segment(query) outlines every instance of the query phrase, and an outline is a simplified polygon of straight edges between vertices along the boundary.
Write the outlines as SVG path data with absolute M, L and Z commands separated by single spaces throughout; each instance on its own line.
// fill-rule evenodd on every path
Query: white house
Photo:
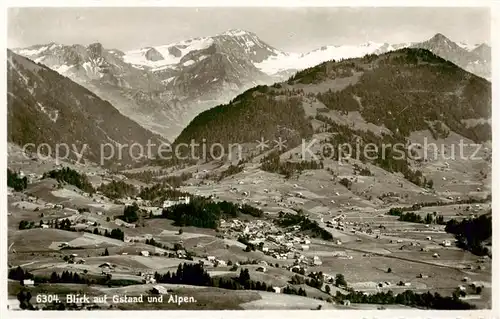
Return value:
M 142 251 L 139 253 L 143 256 L 149 256 L 150 255 L 149 251 Z
M 23 285 L 26 286 L 34 286 L 34 280 L 30 279 L 24 279 L 23 281 Z
M 152 288 L 152 291 L 157 294 L 166 294 L 168 293 L 166 288 L 162 286 L 158 285 L 157 285 Z
M 188 196 L 184 196 L 186 197 L 180 197 L 176 200 L 165 200 L 163 203 L 163 208 L 167 208 L 176 205 L 185 204 L 189 204 L 190 202 L 190 197 Z
M 301 245 L 301 249 L 304 250 L 302 251 L 309 250 L 309 246 L 307 245 Z
M 443 246 L 445 247 L 449 247 L 451 246 L 451 242 L 448 240 L 444 240 L 442 243 Z
M 215 262 L 216 267 L 217 266 L 221 266 L 222 267 L 227 266 L 227 265 L 226 261 L 217 259 Z
M 207 256 L 207 260 L 209 261 L 213 261 L 212 262 L 216 260 L 215 256 Z
M 313 264 L 317 266 L 322 265 L 322 262 L 318 256 L 314 256 L 313 259 Z

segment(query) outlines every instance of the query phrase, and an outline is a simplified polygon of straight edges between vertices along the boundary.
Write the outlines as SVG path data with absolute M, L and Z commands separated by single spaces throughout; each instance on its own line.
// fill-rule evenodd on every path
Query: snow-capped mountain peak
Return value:
M 259 69 L 265 73 L 272 75 L 280 73 L 286 70 L 299 70 L 311 67 L 326 61 L 358 57 L 374 53 L 385 45 L 384 43 L 379 43 L 370 41 L 357 45 L 330 45 L 319 48 L 306 53 L 284 53 L 269 57 L 268 59 L 256 64 Z
M 196 51 L 204 50 L 215 44 L 219 50 L 231 52 L 231 54 L 237 54 L 255 63 L 261 62 L 271 56 L 285 54 L 265 43 L 254 33 L 246 30 L 238 29 L 231 29 L 210 37 L 199 37 L 164 45 L 143 48 L 136 50 L 125 52 L 124 61 L 133 65 L 138 68 L 149 68 L 158 71 L 169 68 L 173 69 L 190 53 Z
M 463 42 L 456 42 L 457 45 L 466 50 L 470 52 L 471 51 L 475 49 L 481 45 L 482 44 L 470 44 Z
M 407 47 L 425 49 L 487 79 L 490 73 L 491 48 L 485 44 L 470 51 L 466 50 L 440 33 L 428 40 L 420 43 L 405 43 L 393 44 L 370 41 L 355 45 L 326 45 L 305 53 L 285 52 L 268 45 L 254 33 L 240 29 L 232 29 L 210 37 L 198 37 L 164 45 L 144 47 L 125 52 L 115 49 L 105 49 L 99 42 L 87 46 L 51 43 L 13 50 L 39 63 L 42 63 L 93 91 L 104 99 L 112 101 L 122 113 L 133 118 L 142 125 L 153 131 L 173 139 L 182 127 L 197 114 L 211 106 L 229 101 L 244 90 L 259 84 L 269 84 L 285 80 L 298 71 L 311 67 L 327 61 L 361 57 L 370 54 L 381 54 Z
M 248 31 L 241 29 L 230 29 L 218 35 L 220 35 L 231 36 L 236 37 L 248 35 L 254 36 L 255 34 L 249 31 Z
M 155 70 L 159 70 L 171 67 L 173 68 L 182 61 L 180 60 L 189 53 L 193 51 L 205 49 L 213 44 L 213 39 L 208 37 L 199 37 L 165 45 L 143 48 L 136 50 L 127 51 L 123 58 L 125 62 L 131 64 L 136 67 L 141 69 L 145 67 Z

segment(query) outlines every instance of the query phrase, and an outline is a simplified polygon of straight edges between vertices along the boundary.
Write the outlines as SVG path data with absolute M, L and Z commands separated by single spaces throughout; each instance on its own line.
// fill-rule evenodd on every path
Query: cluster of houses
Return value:
M 322 219 L 321 217 L 321 222 L 325 224 L 327 227 L 332 228 L 338 227 L 339 228 L 342 230 L 348 224 L 350 224 L 348 222 L 344 222 L 344 220 L 346 216 L 345 214 L 340 214 L 325 222 L 323 217 Z
M 26 177 L 29 184 L 31 184 L 42 179 L 43 177 L 43 175 L 42 174 L 38 174 L 32 173 L 27 174 L 22 171 L 19 171 L 18 175 L 20 179 Z
M 43 204 L 45 209 L 62 209 L 65 207 L 61 204 L 56 204 L 48 202 L 45 202 L 41 200 L 36 197 L 32 196 L 28 196 L 26 199 L 27 202 L 37 204 Z
M 277 233 L 278 229 L 276 226 L 269 222 L 261 220 L 245 222 L 237 219 L 235 219 L 228 221 L 222 219 L 220 222 L 220 226 L 221 230 L 223 230 L 225 234 L 235 233 L 237 235 L 241 235 L 242 233 L 247 236 L 251 242 L 265 239 L 266 235 L 269 234 Z
M 320 266 L 322 262 L 319 257 L 307 258 L 299 252 L 308 251 L 310 247 L 311 241 L 306 235 L 298 234 L 300 226 L 294 226 L 291 231 L 285 233 L 273 224 L 266 221 L 260 220 L 245 222 L 235 219 L 229 221 L 221 220 L 221 228 L 225 234 L 229 234 L 233 232 L 238 236 L 242 234 L 247 238 L 249 242 L 260 247 L 261 251 L 265 254 L 279 260 L 286 260 L 295 259 L 296 263 L 303 264 L 307 264 L 313 266 Z
M 140 251 L 138 255 L 145 257 L 149 257 L 153 255 L 159 256 L 163 254 L 163 256 L 168 256 L 166 257 L 172 258 L 187 259 L 188 257 L 187 252 L 183 249 L 176 250 L 176 251 L 172 253 L 168 253 L 168 252 L 162 249 L 158 249 L 158 250 L 163 252 L 159 253 L 161 252 L 151 253 L 150 251 L 144 250 Z M 130 238 L 125 238 L 127 243 L 127 239 L 130 241 Z M 124 256 L 127 253 L 123 253 Z
M 135 197 L 133 198 L 129 196 L 122 200 L 122 203 L 127 206 L 130 206 L 134 204 L 135 203 L 138 205 L 143 206 L 147 206 L 145 207 L 151 206 L 151 202 L 147 200 L 145 200 L 140 197 Z
M 139 275 L 140 276 L 142 277 L 142 280 L 144 284 L 156 284 L 157 282 L 155 278 L 154 277 L 154 273 L 150 272 L 140 272 Z
M 204 265 L 207 264 L 211 265 L 214 267 L 222 267 L 227 266 L 227 265 L 226 261 L 219 259 L 214 256 L 207 256 L 206 259 L 206 261 L 203 261 Z
M 101 270 L 101 274 L 103 275 L 107 275 L 111 274 L 112 271 L 114 267 L 108 262 L 104 262 L 104 263 L 98 266 Z
M 125 227 L 130 228 L 135 228 L 136 226 L 135 224 L 129 223 L 126 222 L 120 219 L 115 219 L 114 221 L 116 225 Z

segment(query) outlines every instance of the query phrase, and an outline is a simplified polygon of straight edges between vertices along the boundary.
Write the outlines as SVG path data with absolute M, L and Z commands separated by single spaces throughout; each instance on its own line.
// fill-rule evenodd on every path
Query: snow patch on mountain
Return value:
M 221 34 L 222 35 L 226 35 L 235 37 L 244 36 L 248 34 L 248 32 L 244 30 L 240 29 L 230 29 Z
M 271 56 L 267 59 L 259 63 L 255 63 L 256 67 L 266 74 L 273 75 L 283 71 L 292 69 L 299 70 L 308 68 L 329 60 L 336 60 L 350 58 L 361 57 L 367 54 L 372 54 L 383 46 L 383 43 L 367 42 L 367 43 L 359 45 L 325 46 L 323 47 L 304 54 L 296 53 L 279 53 L 275 56 Z
M 471 51 L 475 49 L 481 45 L 479 44 L 469 44 L 462 42 L 456 42 L 457 45 L 466 50 L 470 52 Z
M 151 48 L 151 47 L 139 49 L 140 50 L 133 50 L 126 52 L 123 58 L 125 63 L 129 63 L 135 66 L 140 66 L 154 68 L 157 70 L 163 67 L 178 64 L 185 55 L 192 51 L 205 49 L 214 43 L 212 38 L 195 38 L 172 44 L 152 47 L 157 51 L 165 58 L 161 60 L 153 61 L 147 59 L 146 54 Z M 180 51 L 180 54 L 172 54 L 173 50 L 171 48 L 177 49 L 176 52 Z
M 54 70 L 59 73 L 63 75 L 70 69 L 74 66 L 72 65 L 73 66 L 69 66 L 64 64 L 56 67 L 53 67 Z
M 25 56 L 37 55 L 49 49 L 49 46 L 43 46 L 37 49 L 22 49 L 18 51 L 17 50 L 18 54 Z

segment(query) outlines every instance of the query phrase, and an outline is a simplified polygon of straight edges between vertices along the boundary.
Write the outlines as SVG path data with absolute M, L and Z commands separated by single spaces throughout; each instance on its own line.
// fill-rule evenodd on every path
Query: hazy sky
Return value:
M 490 13 L 488 8 L 198 8 L 78 8 L 11 8 L 8 12 L 8 46 L 12 48 L 54 42 L 65 44 L 87 44 L 100 41 L 106 48 L 125 50 L 171 43 L 193 37 L 213 35 L 233 28 L 244 29 L 256 33 L 262 40 L 279 49 L 289 51 L 305 52 L 325 45 L 346 44 L 357 44 L 369 41 L 394 43 L 425 40 L 439 32 L 455 41 L 463 41 L 471 44 L 485 42 L 490 43 Z

